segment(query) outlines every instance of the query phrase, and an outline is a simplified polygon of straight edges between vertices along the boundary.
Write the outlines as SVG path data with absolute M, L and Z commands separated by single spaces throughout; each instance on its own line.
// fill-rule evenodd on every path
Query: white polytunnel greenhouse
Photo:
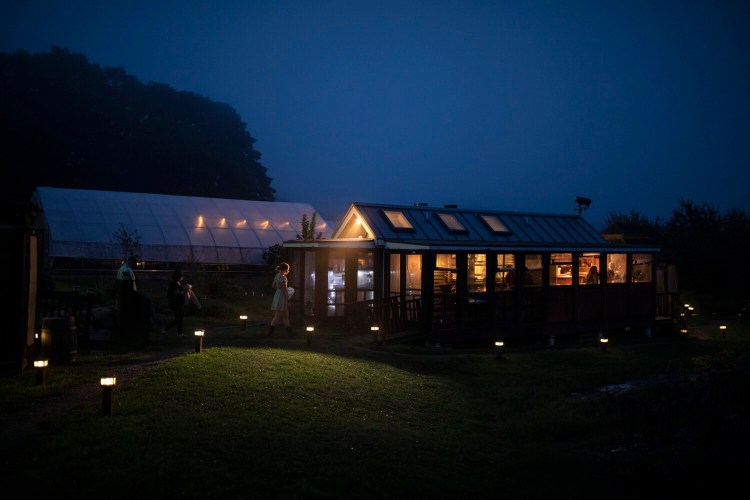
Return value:
M 142 260 L 151 263 L 192 263 L 230 265 L 264 265 L 263 252 L 271 246 L 297 239 L 304 215 L 309 221 L 316 212 L 315 234 L 321 233 L 324 238 L 330 237 L 333 230 L 311 205 L 303 203 L 255 201 L 154 194 L 37 187 L 32 200 L 42 211 L 41 222 L 46 258 L 105 260 L 119 260 L 123 258 L 123 244 L 115 235 L 124 232 L 139 243 L 137 250 Z

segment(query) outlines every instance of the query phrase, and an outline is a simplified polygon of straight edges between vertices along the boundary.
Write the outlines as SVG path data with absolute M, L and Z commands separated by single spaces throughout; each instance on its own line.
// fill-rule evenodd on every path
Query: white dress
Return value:
M 281 273 L 277 273 L 273 281 L 273 288 L 275 288 L 275 293 L 272 302 L 271 310 L 276 311 L 287 311 L 288 299 L 286 290 L 288 282 L 287 277 Z

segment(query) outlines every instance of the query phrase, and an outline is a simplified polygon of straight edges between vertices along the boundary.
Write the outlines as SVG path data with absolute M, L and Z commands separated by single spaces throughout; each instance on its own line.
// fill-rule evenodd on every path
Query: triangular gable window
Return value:
M 383 214 L 386 218 L 394 230 L 407 231 L 414 231 L 414 227 L 412 225 L 401 211 L 389 210 L 383 210 Z
M 446 213 L 437 213 L 438 217 L 449 232 L 456 233 L 468 233 L 468 231 L 458 219 L 454 214 Z
M 511 232 L 507 226 L 497 217 L 494 215 L 480 215 L 480 217 L 483 221 L 493 233 L 498 234 L 507 234 Z

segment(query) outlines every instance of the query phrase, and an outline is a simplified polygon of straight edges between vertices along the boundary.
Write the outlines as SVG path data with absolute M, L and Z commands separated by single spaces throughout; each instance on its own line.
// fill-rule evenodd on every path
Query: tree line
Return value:
M 30 201 L 33 190 L 38 186 L 153 193 L 222 198 L 273 201 L 275 193 L 260 154 L 253 146 L 256 141 L 247 131 L 237 112 L 227 104 L 215 102 L 195 93 L 175 90 L 164 84 L 152 82 L 144 84 L 121 68 L 99 66 L 65 48 L 53 47 L 49 53 L 31 54 L 22 50 L 11 53 L 0 53 L 0 162 L 5 177 L 0 189 L 6 200 Z

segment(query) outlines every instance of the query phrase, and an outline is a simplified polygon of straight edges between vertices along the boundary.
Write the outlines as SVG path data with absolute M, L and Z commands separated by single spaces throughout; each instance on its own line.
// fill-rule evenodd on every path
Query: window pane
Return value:
M 632 259 L 632 282 L 652 282 L 652 269 L 653 255 L 649 253 L 639 253 L 637 254 L 633 254 Z
M 328 269 L 328 283 L 327 312 L 328 316 L 344 316 L 345 291 L 345 260 L 344 255 L 337 252 L 332 252 L 329 256 Z
M 400 254 L 390 254 L 389 287 L 390 295 L 400 295 L 400 279 L 401 275 L 400 268 Z
M 516 285 L 516 279 L 515 256 L 512 254 L 497 254 L 497 266 L 495 274 L 495 291 L 510 290 L 514 289 Z
M 467 291 L 471 294 L 479 294 L 483 297 L 486 290 L 486 258 L 485 254 L 468 254 L 467 275 Z M 481 298 L 480 296 L 475 296 L 475 300 Z
M 578 279 L 579 284 L 583 285 L 600 284 L 600 276 L 599 269 L 601 268 L 600 263 L 600 253 L 583 253 L 578 255 Z
M 529 254 L 525 256 L 525 269 L 524 286 L 542 286 L 542 274 L 543 270 L 542 259 L 542 254 Z
M 573 268 L 572 263 L 572 253 L 552 253 L 550 257 L 549 283 L 551 286 L 572 285 Z
M 411 254 L 406 256 L 406 295 L 413 296 L 416 298 L 421 297 L 421 287 L 422 257 L 418 254 Z
M 627 264 L 627 254 L 607 254 L 607 282 L 612 283 L 625 283 Z

